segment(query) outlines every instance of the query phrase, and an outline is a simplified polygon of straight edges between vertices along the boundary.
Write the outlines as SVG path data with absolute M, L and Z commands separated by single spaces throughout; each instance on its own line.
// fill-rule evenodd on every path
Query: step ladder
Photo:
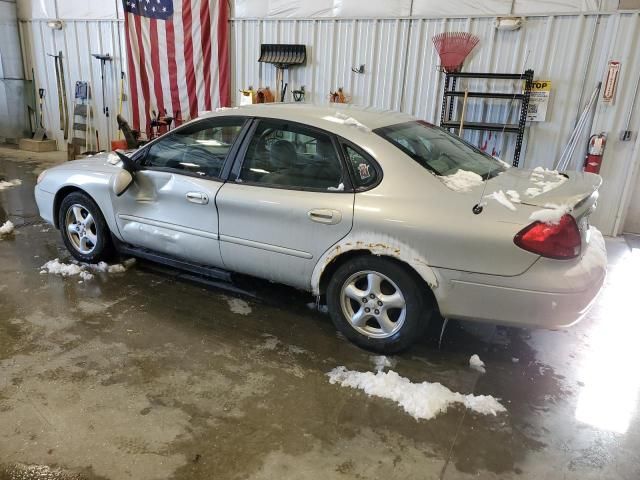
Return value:
M 86 155 L 95 153 L 93 146 L 92 129 L 93 108 L 90 103 L 91 94 L 88 82 L 81 81 L 77 81 L 75 85 L 74 103 L 73 107 L 72 130 L 71 140 L 68 145 L 68 159 L 72 160 L 81 155 Z

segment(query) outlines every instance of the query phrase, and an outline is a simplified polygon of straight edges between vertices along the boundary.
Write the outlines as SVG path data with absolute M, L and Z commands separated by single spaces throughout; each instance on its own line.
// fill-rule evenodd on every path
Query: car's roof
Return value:
M 237 114 L 241 115 L 283 119 L 324 127 L 330 130 L 334 129 L 337 123 L 348 123 L 351 118 L 370 130 L 386 126 L 415 120 L 415 117 L 399 112 L 345 104 L 318 105 L 302 103 L 267 103 L 242 106 L 225 109 L 219 109 L 215 112 L 202 113 L 201 118 L 205 116 L 214 116 L 222 114 L 229 115 Z

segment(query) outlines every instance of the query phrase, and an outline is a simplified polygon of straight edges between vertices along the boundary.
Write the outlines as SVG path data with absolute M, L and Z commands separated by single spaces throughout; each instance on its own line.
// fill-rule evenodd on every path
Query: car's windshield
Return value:
M 504 163 L 484 153 L 466 142 L 442 129 L 422 121 L 414 121 L 380 128 L 374 131 L 399 148 L 428 170 L 438 175 L 445 176 L 454 174 L 459 170 L 469 171 L 478 174 L 485 180 L 495 176 L 507 168 Z

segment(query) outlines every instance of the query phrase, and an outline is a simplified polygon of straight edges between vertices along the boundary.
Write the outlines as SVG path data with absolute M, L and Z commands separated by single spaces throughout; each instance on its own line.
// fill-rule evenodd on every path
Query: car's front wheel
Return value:
M 347 262 L 338 268 L 331 278 L 327 290 L 327 299 L 331 317 L 337 329 L 353 342 L 363 348 L 380 353 L 397 353 L 407 348 L 423 335 L 433 311 L 433 306 L 423 290 L 423 285 L 405 268 L 392 260 L 373 256 L 361 256 Z
M 113 253 L 113 249 L 109 229 L 99 208 L 92 198 L 82 192 L 72 192 L 62 200 L 58 215 L 58 219 L 62 237 L 65 245 L 74 258 L 82 262 L 93 263 L 109 260 Z

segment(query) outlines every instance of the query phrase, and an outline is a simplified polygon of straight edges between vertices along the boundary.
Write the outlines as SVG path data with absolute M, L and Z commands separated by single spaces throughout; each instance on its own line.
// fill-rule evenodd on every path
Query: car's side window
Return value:
M 329 135 L 300 125 L 265 120 L 261 120 L 248 147 L 239 177 L 239 181 L 285 188 L 304 189 L 324 191 L 343 191 L 345 187 L 344 179 L 345 175 L 339 156 Z
M 375 185 L 378 181 L 378 173 L 372 161 L 366 156 L 355 149 L 348 145 L 344 145 L 344 150 L 353 173 L 355 188 L 366 188 Z
M 227 155 L 231 148 L 235 139 L 242 129 L 245 119 L 232 119 L 202 120 L 168 135 L 150 146 L 142 163 L 144 167 L 170 169 L 203 177 L 219 177 Z

